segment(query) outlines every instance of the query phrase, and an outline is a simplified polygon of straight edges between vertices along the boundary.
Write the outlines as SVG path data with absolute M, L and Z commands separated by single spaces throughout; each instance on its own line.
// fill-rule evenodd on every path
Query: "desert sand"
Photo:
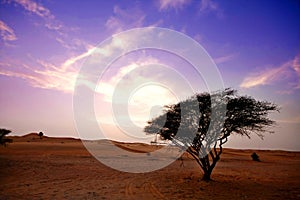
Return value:
M 136 174 L 117 171 L 104 165 L 94 158 L 85 148 L 80 140 L 67 138 L 51 138 L 45 137 L 41 139 L 35 134 L 30 134 L 22 137 L 10 136 L 15 141 L 5 146 L 0 146 L 0 199 L 256 199 L 300 199 L 300 152 L 258 150 L 254 151 L 260 156 L 261 162 L 252 161 L 250 156 L 254 150 L 245 150 L 225 149 L 212 175 L 213 181 L 209 182 L 200 181 L 202 174 L 198 165 L 186 154 L 182 155 L 183 160 L 178 160 L 164 168 L 153 172 Z M 118 146 L 122 146 L 130 151 L 141 152 L 153 151 L 158 147 L 142 144 L 117 143 Z

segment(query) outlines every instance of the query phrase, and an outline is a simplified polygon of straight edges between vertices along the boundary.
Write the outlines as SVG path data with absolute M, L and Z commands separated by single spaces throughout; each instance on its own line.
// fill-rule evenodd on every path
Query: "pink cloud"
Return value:
M 90 50 L 77 56 L 66 59 L 64 63 L 58 64 L 54 64 L 41 60 L 35 60 L 34 63 L 27 65 L 14 59 L 7 59 L 3 62 L 0 63 L 0 75 L 11 77 L 21 78 L 27 82 L 33 87 L 60 91 L 66 93 L 72 93 L 74 88 L 75 81 L 78 74 L 78 65 L 79 61 L 90 54 Z
M 45 7 L 41 4 L 31 0 L 13 0 L 16 4 L 21 6 L 24 9 L 30 13 L 36 15 L 40 17 L 45 21 L 44 26 L 48 29 L 54 31 L 55 31 L 60 35 L 64 35 L 64 32 L 61 30 L 65 28 L 60 21 L 56 20 L 55 17 L 48 8 Z
M 7 24 L 0 20 L 0 33 L 2 40 L 7 41 L 12 41 L 17 40 L 17 38 L 12 28 L 10 28 Z
M 6 69 L 0 69 L 0 75 L 2 75 L 10 77 L 14 77 L 23 79 L 29 83 L 32 87 L 47 89 L 52 89 L 60 91 L 67 93 L 69 93 L 73 91 L 74 82 L 77 75 L 77 71 L 68 71 L 62 72 L 59 70 L 52 68 L 54 69 L 48 69 L 42 70 L 30 69 L 33 71 L 27 72 L 23 72 L 4 70 Z
M 297 83 L 292 83 L 290 89 L 292 90 L 299 89 L 300 87 L 300 66 L 299 62 L 300 58 L 300 55 L 298 55 L 292 60 L 290 60 L 282 64 L 281 66 L 273 68 L 269 68 L 259 72 L 253 73 L 246 77 L 244 79 L 240 85 L 241 88 L 250 88 L 259 86 L 264 85 L 272 85 L 276 83 L 278 81 L 283 79 L 287 80 L 291 71 L 295 73 L 293 74 L 296 75 L 297 79 Z M 289 93 L 291 92 L 290 90 Z
M 26 10 L 39 16 L 45 18 L 54 19 L 54 17 L 51 13 L 49 9 L 48 9 L 43 6 L 42 5 L 30 0 L 14 0 L 14 2 L 18 3 L 20 5 Z

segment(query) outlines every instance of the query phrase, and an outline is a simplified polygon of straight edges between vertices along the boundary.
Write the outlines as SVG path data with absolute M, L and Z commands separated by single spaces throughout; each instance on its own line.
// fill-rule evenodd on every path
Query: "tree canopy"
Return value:
M 249 137 L 253 133 L 263 138 L 263 132 L 271 132 L 266 127 L 271 126 L 275 122 L 267 117 L 271 111 L 280 111 L 276 104 L 265 101 L 259 101 L 249 96 L 239 96 L 235 90 L 229 88 L 222 91 L 218 91 L 211 94 L 207 93 L 203 93 L 197 94 L 185 100 L 173 105 L 166 105 L 164 113 L 156 118 L 148 122 L 148 124 L 143 130 L 148 134 L 159 134 L 162 140 L 170 140 L 179 147 L 185 149 L 188 153 L 192 155 L 200 166 L 204 173 L 203 180 L 209 180 L 213 169 L 220 158 L 222 151 L 222 146 L 228 141 L 228 137 L 233 133 Z
M 44 133 L 43 132 L 39 132 L 38 135 L 40 138 L 41 140 L 44 135 Z

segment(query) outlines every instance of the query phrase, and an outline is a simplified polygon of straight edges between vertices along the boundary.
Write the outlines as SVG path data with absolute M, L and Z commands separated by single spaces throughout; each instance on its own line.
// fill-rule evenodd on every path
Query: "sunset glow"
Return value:
M 0 6 L 0 106 L 1 110 L 0 127 L 13 130 L 12 135 L 22 135 L 32 132 L 42 131 L 49 136 L 62 136 L 79 137 L 73 117 L 73 93 L 78 73 L 88 59 L 98 59 L 97 54 L 105 58 L 111 56 L 116 50 L 127 47 L 139 39 L 146 39 L 139 35 L 129 38 L 117 38 L 112 35 L 134 28 L 149 27 L 161 27 L 180 32 L 195 40 L 205 49 L 217 66 L 226 87 L 231 87 L 238 90 L 240 94 L 276 103 L 281 107 L 281 111 L 271 116 L 278 123 L 274 128 L 275 135 L 266 135 L 264 141 L 255 136 L 250 140 L 238 137 L 230 140 L 226 147 L 300 150 L 298 142 L 300 126 L 300 20 L 300 1 L 225 1 L 203 0 L 199 1 L 171 0 L 142 1 L 66 1 L 2 0 Z M 148 49 L 130 53 L 122 56 L 111 65 L 99 79 L 95 92 L 95 111 L 97 119 L 103 122 L 109 139 L 135 141 L 136 139 L 125 134 L 116 126 L 112 115 L 111 100 L 117 86 L 123 93 L 131 91 L 128 113 L 141 132 L 134 136 L 150 141 L 141 130 L 148 120 L 162 112 L 163 105 L 173 103 L 193 95 L 187 91 L 181 80 L 187 80 L 193 85 L 197 85 L 201 92 L 208 91 L 204 80 L 196 76 L 189 63 L 168 52 Z M 146 80 L 154 82 L 165 81 L 160 85 L 145 85 L 132 92 L 130 87 Z M 97 48 L 103 41 L 112 36 L 112 43 L 102 48 Z M 129 126 L 128 130 L 135 129 Z M 118 85 L 123 78 L 122 84 Z

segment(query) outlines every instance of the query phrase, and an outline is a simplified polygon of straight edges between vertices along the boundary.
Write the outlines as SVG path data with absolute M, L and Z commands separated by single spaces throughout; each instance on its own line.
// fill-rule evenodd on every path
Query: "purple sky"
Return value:
M 248 148 L 264 148 L 300 150 L 298 142 L 300 126 L 300 20 L 300 2 L 295 0 L 269 1 L 217 1 L 207 0 L 195 1 L 173 0 L 143 1 L 62 1 L 2 0 L 0 6 L 0 115 L 0 126 L 12 130 L 15 135 L 41 131 L 50 136 L 67 136 L 78 137 L 73 118 L 72 101 L 75 80 L 82 63 L 91 53 L 95 46 L 113 34 L 133 28 L 153 26 L 171 29 L 184 33 L 199 42 L 211 56 L 218 67 L 226 87 L 237 89 L 240 93 L 250 95 L 260 100 L 275 102 L 282 108 L 280 113 L 270 116 L 278 122 L 273 135 L 267 134 L 264 141 L 255 136 L 250 140 L 246 138 L 232 137 L 227 147 Z M 104 83 L 95 94 L 95 111 L 100 120 L 104 121 L 112 139 L 125 139 L 117 133 L 118 129 L 113 126 L 113 119 L 108 117 L 111 113 L 108 105 L 112 90 L 118 79 L 145 64 L 161 64 L 173 66 L 178 72 L 202 86 L 202 80 L 194 80 L 193 73 L 187 63 L 170 55 L 155 51 L 134 52 L 114 63 L 103 78 Z M 133 104 L 128 108 L 132 118 L 141 128 L 145 120 L 158 112 L 160 107 L 156 106 L 174 102 L 179 99 L 159 85 L 138 90 L 131 100 Z M 128 75 L 128 79 L 125 85 L 141 79 L 161 80 L 166 78 L 162 72 L 160 78 L 157 71 L 148 69 Z M 176 79 L 169 75 L 170 83 Z M 148 97 L 146 102 L 141 101 L 146 96 Z M 191 95 L 183 93 L 181 97 Z M 177 89 L 183 91 L 178 84 Z M 149 95 L 153 90 L 155 94 Z M 146 109 L 141 111 L 141 107 Z

